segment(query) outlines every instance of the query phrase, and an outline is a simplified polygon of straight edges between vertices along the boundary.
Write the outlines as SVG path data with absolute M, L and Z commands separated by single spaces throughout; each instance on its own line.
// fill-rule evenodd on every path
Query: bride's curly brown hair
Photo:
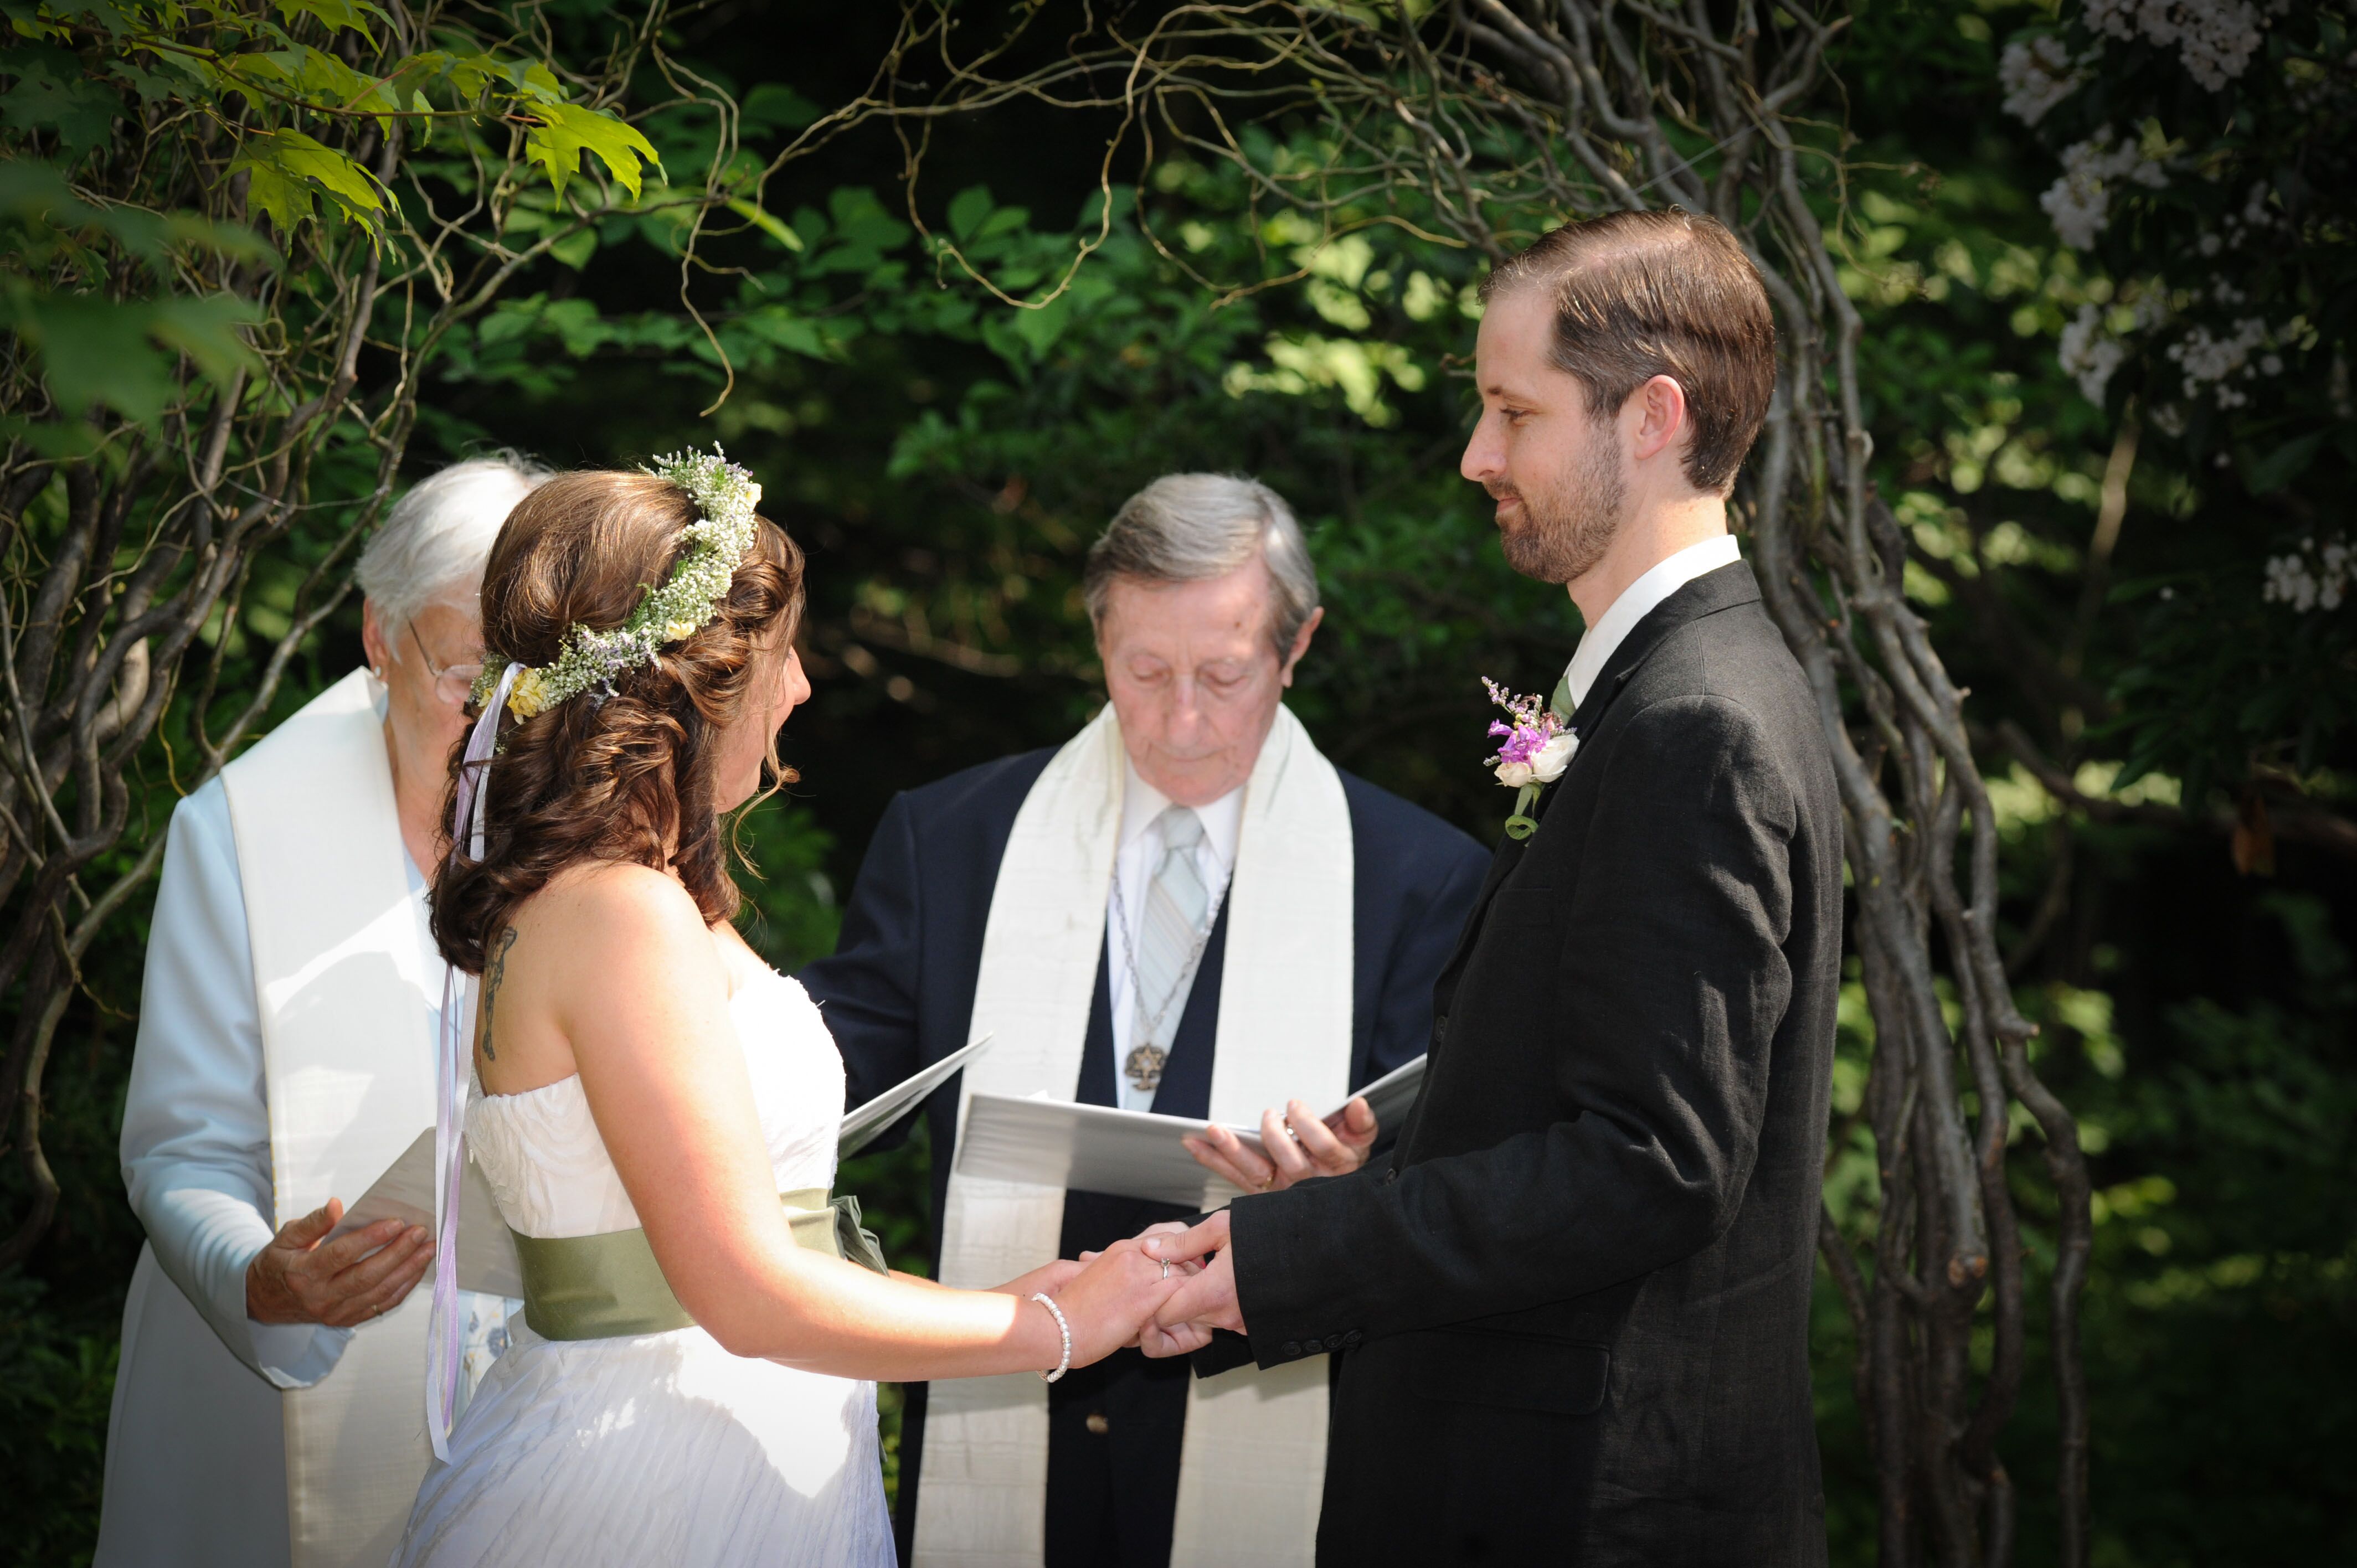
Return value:
M 434 879 L 431 929 L 444 958 L 465 972 L 480 974 L 490 940 L 511 923 L 515 910 L 565 868 L 584 860 L 633 863 L 674 872 L 711 923 L 734 917 L 740 897 L 728 873 L 729 838 L 714 806 L 719 737 L 743 716 L 752 693 L 792 645 L 803 606 L 803 555 L 781 529 L 764 518 L 712 622 L 614 682 L 610 697 L 586 692 L 520 723 L 503 714 L 497 753 L 487 775 L 484 856 L 445 855 Z M 554 661 L 573 625 L 615 628 L 675 566 L 698 509 L 681 488 L 653 475 L 598 471 L 565 475 L 544 482 L 511 511 L 491 549 L 480 596 L 486 667 Z M 769 736 L 769 772 L 778 783 L 793 781 Z M 440 821 L 449 823 L 459 752 Z

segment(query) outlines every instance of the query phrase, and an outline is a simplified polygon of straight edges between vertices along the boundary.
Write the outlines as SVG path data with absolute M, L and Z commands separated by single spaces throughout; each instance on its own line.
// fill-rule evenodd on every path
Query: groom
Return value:
M 1261 1367 L 1341 1351 L 1318 1548 L 1320 1563 L 1819 1564 L 1825 1554 L 1806 1342 L 1842 936 L 1842 823 L 1817 708 L 1727 529 L 1726 496 L 1768 410 L 1775 371 L 1772 319 L 1760 279 L 1733 236 L 1713 220 L 1675 211 L 1620 214 L 1554 231 L 1491 275 L 1476 356 L 1483 409 L 1461 469 L 1492 494 L 1507 561 L 1525 575 L 1566 584 L 1588 628 L 1554 698 L 1579 743 L 1567 768 L 1534 804 L 1535 834 L 1501 843 L 1464 936 L 1436 986 L 1430 1074 L 1394 1155 L 1351 1176 L 1240 1199 L 1182 1236 L 1151 1239 L 1170 1258 L 1217 1257 L 1167 1305 L 1158 1353 L 1203 1348 L 1211 1327 L 1240 1331 Z M 1201 1352 L 1199 1370 L 1238 1360 L 1222 1339 Z

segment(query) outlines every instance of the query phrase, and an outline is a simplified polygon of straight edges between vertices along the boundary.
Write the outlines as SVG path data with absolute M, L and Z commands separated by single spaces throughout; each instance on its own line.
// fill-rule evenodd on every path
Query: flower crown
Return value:
M 683 532 L 690 547 L 664 583 L 649 594 L 618 628 L 603 630 L 575 623 L 556 660 L 517 673 L 506 706 L 522 722 L 595 687 L 611 695 L 616 679 L 655 661 L 662 646 L 689 638 L 713 620 L 740 564 L 755 542 L 761 488 L 744 467 L 728 462 L 716 444 L 713 453 L 687 452 L 657 458 L 647 471 L 684 489 L 702 516 Z M 475 704 L 488 701 L 497 685 L 503 667 L 488 660 L 471 692 Z

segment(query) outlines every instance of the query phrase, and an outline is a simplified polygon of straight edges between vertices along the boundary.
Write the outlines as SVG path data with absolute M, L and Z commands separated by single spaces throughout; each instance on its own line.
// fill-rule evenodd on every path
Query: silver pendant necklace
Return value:
M 1232 879 L 1232 872 L 1210 904 L 1189 956 L 1162 1002 L 1137 1033 L 1141 1036 L 1125 1058 L 1124 1074 L 1140 1093 L 1151 1094 L 1158 1089 L 1168 1058 L 1168 1050 L 1156 1044 L 1164 1021 L 1178 998 L 1189 993 L 1193 977 L 1206 951 Z M 1145 994 L 1142 976 L 1136 961 L 1118 873 L 1113 879 L 1113 922 L 1119 934 L 1131 984 L 1134 1005 Z

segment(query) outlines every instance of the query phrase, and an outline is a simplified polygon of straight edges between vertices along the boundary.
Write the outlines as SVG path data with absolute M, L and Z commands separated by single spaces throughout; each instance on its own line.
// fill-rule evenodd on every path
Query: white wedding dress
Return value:
M 702 1329 L 574 1342 L 544 1340 L 517 1317 L 511 1347 L 492 1367 L 450 1434 L 451 1462 L 428 1473 L 394 1561 L 397 1568 L 525 1564 L 890 1568 L 896 1556 L 881 1478 L 874 1385 L 732 1356 Z M 468 1141 L 510 1226 L 526 1236 L 573 1237 L 638 1228 L 639 1220 L 594 1123 L 577 1075 L 522 1094 L 474 1097 L 467 1116 Z M 840 1056 L 817 1010 L 798 983 L 763 969 L 730 999 L 779 1190 L 831 1187 L 845 1082 Z

